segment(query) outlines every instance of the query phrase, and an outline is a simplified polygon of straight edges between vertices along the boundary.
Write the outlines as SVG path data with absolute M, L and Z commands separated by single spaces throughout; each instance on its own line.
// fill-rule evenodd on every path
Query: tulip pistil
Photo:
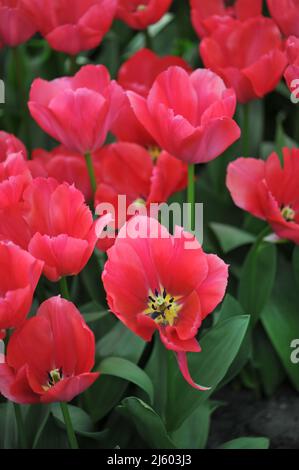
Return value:
M 289 206 L 284 206 L 281 211 L 281 213 L 284 219 L 288 222 L 294 221 L 295 216 L 296 214 L 294 210 Z
M 142 5 L 137 6 L 136 11 L 144 11 L 147 7 L 148 6 L 144 4 L 140 4 Z
M 177 302 L 178 298 L 172 296 L 166 292 L 165 288 L 161 288 L 159 293 L 158 289 L 155 289 L 154 293 L 150 291 L 148 298 L 148 307 L 145 311 L 145 314 L 149 315 L 155 322 L 161 325 L 167 326 L 168 325 L 173 326 L 178 318 L 178 313 L 181 307 Z
M 41 387 L 46 391 L 48 390 L 59 382 L 63 377 L 63 373 L 62 368 L 56 368 L 47 373 L 48 378 L 48 382 L 43 386 Z
M 161 149 L 157 146 L 150 146 L 148 149 L 148 151 L 153 161 L 156 162 L 159 157 L 161 153 Z

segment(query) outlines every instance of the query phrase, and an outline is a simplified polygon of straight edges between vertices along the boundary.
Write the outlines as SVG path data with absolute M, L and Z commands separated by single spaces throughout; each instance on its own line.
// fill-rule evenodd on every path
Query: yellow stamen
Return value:
M 168 326 L 166 325 L 174 326 L 175 323 L 178 317 L 178 314 L 182 306 L 176 302 L 180 299 L 178 297 L 174 297 L 167 293 L 165 289 L 161 288 L 159 293 L 156 289 L 154 294 L 151 290 L 149 293 L 148 300 L 148 308 L 144 312 L 145 314 L 150 316 L 155 322 L 161 325 Z
M 58 369 L 54 369 L 51 371 L 47 373 L 48 377 L 48 382 L 44 385 L 42 387 L 44 391 L 48 391 L 48 390 L 59 382 L 63 377 L 62 368 Z
M 282 208 L 281 213 L 284 219 L 289 222 L 294 220 L 296 214 L 294 210 L 289 206 L 286 206 Z
M 157 146 L 151 146 L 148 148 L 149 154 L 150 154 L 153 161 L 156 162 L 159 157 L 161 153 L 161 149 Z

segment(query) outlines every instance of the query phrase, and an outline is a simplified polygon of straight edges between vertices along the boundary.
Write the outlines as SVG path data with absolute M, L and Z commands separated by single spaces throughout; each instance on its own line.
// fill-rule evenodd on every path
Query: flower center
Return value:
M 148 307 L 144 313 L 149 316 L 157 323 L 166 326 L 168 325 L 173 326 L 178 317 L 178 313 L 181 307 L 177 302 L 178 298 L 172 296 L 166 292 L 165 288 L 161 288 L 159 292 L 156 288 L 154 293 L 150 291 L 148 298 Z
M 137 198 L 133 203 L 133 205 L 137 207 L 137 208 L 146 206 L 146 202 L 145 199 L 141 198 Z
M 143 4 L 141 4 L 137 6 L 136 10 L 137 12 L 140 11 L 144 11 L 146 9 L 147 5 Z
M 159 157 L 161 153 L 161 149 L 157 146 L 150 146 L 148 149 L 148 151 L 153 161 L 156 162 Z
M 281 211 L 281 213 L 284 219 L 289 222 L 294 220 L 296 214 L 294 210 L 289 206 L 284 206 Z
M 49 372 L 47 372 L 48 380 L 48 382 L 44 385 L 41 387 L 46 391 L 48 390 L 60 381 L 63 377 L 63 373 L 62 368 L 58 368 L 60 369 L 54 369 Z

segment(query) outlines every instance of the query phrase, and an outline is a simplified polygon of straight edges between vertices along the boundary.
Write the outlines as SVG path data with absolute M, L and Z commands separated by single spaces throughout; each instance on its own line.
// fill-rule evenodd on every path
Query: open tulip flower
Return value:
M 273 19 L 279 27 L 285 36 L 295 35 L 295 36 L 299 37 L 299 4 L 298 0 L 267 0 L 267 4 L 271 15 Z
M 110 79 L 107 69 L 101 65 L 96 66 L 88 65 L 81 68 L 79 72 L 73 77 L 64 77 L 49 82 L 38 78 L 33 82 L 30 94 L 29 108 L 33 117 L 43 130 L 70 150 L 84 154 L 98 150 L 103 144 L 107 135 L 119 113 L 124 101 L 124 94 L 120 86 Z
M 94 155 L 94 163 L 98 184 L 98 188 L 95 195 L 95 208 L 100 204 L 110 203 L 114 209 L 113 218 L 119 222 L 114 225 L 117 230 L 122 226 L 129 217 L 127 211 L 129 206 L 135 206 L 136 210 L 141 206 L 149 208 L 150 203 L 157 203 L 166 202 L 172 194 L 183 189 L 187 186 L 187 165 L 170 155 L 165 151 L 158 154 L 154 160 L 151 155 L 147 150 L 140 146 L 133 144 L 123 142 L 109 145 L 105 147 Z M 97 247 L 104 251 L 114 244 L 113 236 L 99 240 Z M 118 195 L 124 195 L 126 198 L 124 210 L 124 214 L 120 214 L 118 207 Z
M 227 6 L 225 0 L 190 0 L 191 10 L 191 15 L 193 26 L 199 37 L 203 37 L 212 33 L 217 26 L 221 18 L 225 18 L 229 17 L 236 18 L 242 21 L 262 14 L 262 0 L 235 0 L 234 4 L 230 6 Z
M 138 30 L 147 28 L 150 25 L 155 23 L 160 20 L 163 15 L 167 12 L 173 0 L 118 0 L 117 17 L 127 23 L 130 27 Z
M 205 254 L 193 236 L 185 232 L 181 227 L 176 227 L 173 237 L 156 219 L 136 215 L 121 229 L 113 247 L 108 250 L 108 260 L 105 265 L 102 278 L 107 295 L 107 300 L 111 310 L 126 326 L 146 341 L 150 341 L 155 331 L 159 332 L 161 340 L 166 348 L 176 352 L 181 371 L 187 381 L 196 388 L 203 388 L 193 382 L 187 370 L 186 351 L 199 352 L 200 348 L 196 336 L 202 322 L 207 315 L 212 312 L 222 299 L 226 289 L 228 273 L 228 267 L 218 256 Z M 193 246 L 187 246 L 191 241 Z
M 287 63 L 280 31 L 276 25 L 271 19 L 260 16 L 242 22 L 238 20 L 222 21 L 210 36 L 204 38 L 200 45 L 200 54 L 205 65 L 223 78 L 226 84 L 234 88 L 239 102 L 244 103 L 254 99 L 261 98 L 275 88 L 281 78 Z
M 230 164 L 228 168 L 227 177 L 227 186 L 236 205 L 241 208 L 249 212 L 253 215 L 268 222 L 279 238 L 292 240 L 299 245 L 299 192 L 298 188 L 299 166 L 299 151 L 296 149 L 283 148 L 283 167 L 281 164 L 279 157 L 276 153 L 271 154 L 266 161 L 250 158 L 240 158 Z
M 10 242 L 0 242 L 0 263 L 1 269 L 0 273 L 1 277 L 0 284 L 0 332 L 4 330 L 17 327 L 24 321 L 31 307 L 34 292 L 42 272 L 43 267 L 43 263 L 37 260 L 27 252 Z
M 133 92 L 127 92 L 131 105 L 139 121 L 153 137 L 160 147 L 181 160 L 190 163 L 204 163 L 216 158 L 240 137 L 240 130 L 233 118 L 236 105 L 236 97 L 233 89 L 227 89 L 222 79 L 212 72 L 204 69 L 198 69 L 190 75 L 181 67 L 171 67 L 159 75 L 152 87 L 146 99 Z
M 27 320 L 23 325 L 14 332 L 10 339 L 6 355 L 0 362 L 0 393 L 14 402 L 27 404 L 34 403 L 68 402 L 88 388 L 98 378 L 99 374 L 90 372 L 94 365 L 95 345 L 94 335 L 83 319 L 80 313 L 72 303 L 59 297 L 52 297 L 43 303 L 39 308 L 36 316 Z
M 25 7 L 25 0 L 0 0 L 0 45 L 2 41 L 6 46 L 14 47 L 26 42 L 29 38 L 33 36 L 37 29 L 36 24 L 28 13 Z
M 39 31 L 46 39 L 53 49 L 73 55 L 77 54 L 82 51 L 88 50 L 94 48 L 99 45 L 103 38 L 110 28 L 116 12 L 117 0 L 72 0 L 72 4 L 67 0 L 22 0 L 26 8 L 26 12 L 31 16 Z
M 184 60 L 179 57 L 173 56 L 168 56 L 160 57 L 149 49 L 143 48 L 137 52 L 120 67 L 117 81 L 125 91 L 133 91 L 143 97 L 146 98 L 154 82 L 158 75 L 172 66 L 180 66 L 188 72 L 192 72 L 189 66 Z M 157 145 L 154 139 L 137 119 L 130 105 L 129 99 L 126 96 L 125 104 L 122 109 L 111 130 L 118 140 L 132 142 L 148 147 L 153 147 Z

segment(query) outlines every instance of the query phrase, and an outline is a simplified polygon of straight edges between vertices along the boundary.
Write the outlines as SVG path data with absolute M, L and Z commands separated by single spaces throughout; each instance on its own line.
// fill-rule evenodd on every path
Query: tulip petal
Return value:
M 189 371 L 186 352 L 180 352 L 176 353 L 177 360 L 179 368 L 184 378 L 192 387 L 201 391 L 207 391 L 211 389 L 211 387 L 205 387 L 195 383 L 192 378 Z

